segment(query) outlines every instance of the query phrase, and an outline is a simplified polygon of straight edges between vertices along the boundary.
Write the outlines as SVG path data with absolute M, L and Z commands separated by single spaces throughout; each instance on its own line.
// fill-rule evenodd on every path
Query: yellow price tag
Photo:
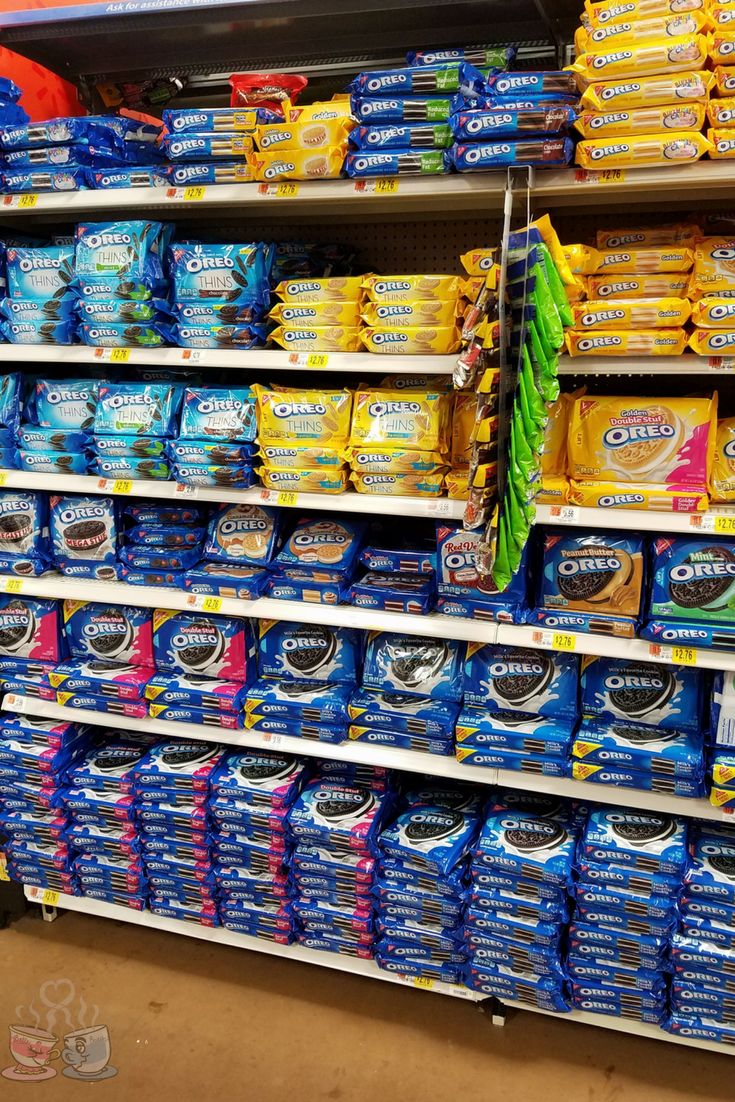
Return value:
M 214 596 L 206 596 L 202 598 L 201 607 L 203 611 L 212 612 L 217 612 L 220 610 L 222 603 L 222 598 Z
M 576 636 L 571 634 L 561 633 L 554 633 L 552 641 L 552 646 L 554 650 L 565 651 L 574 651 L 576 647 Z
M 299 187 L 298 183 L 292 182 L 282 182 L 277 184 L 275 193 L 278 198 L 293 198 L 297 196 L 299 191 Z
M 126 479 L 118 479 L 113 481 L 112 493 L 119 495 L 130 495 L 133 491 L 133 481 Z
M 731 534 L 735 533 L 735 515 L 733 516 L 718 516 L 714 518 L 714 530 L 716 533 Z
M 3 855 L 0 855 L 0 882 L 5 881 L 9 881 L 10 877 L 7 871 L 7 867 L 5 859 Z
M 23 585 L 23 580 L 19 578 L 8 578 L 4 584 L 4 591 L 10 593 L 16 593 L 21 592 Z
M 328 366 L 329 357 L 325 354 L 309 354 L 306 361 L 306 367 L 323 368 Z
M 672 663 L 682 665 L 696 665 L 696 651 L 694 648 L 681 646 L 672 646 Z
M 277 504 L 279 505 L 291 507 L 297 505 L 297 493 L 290 491 L 283 491 L 278 493 L 277 498 Z
M 38 202 L 38 195 L 34 193 L 29 193 L 20 196 L 18 202 L 18 208 L 31 208 L 36 206 Z
M 8 478 L 8 473 L 5 471 L 0 471 L 0 486 L 6 485 Z
M 42 903 L 47 906 L 57 906 L 60 896 L 60 892 L 47 889 L 43 891 Z
M 119 362 L 117 363 L 128 362 L 130 359 L 130 349 L 126 348 L 115 348 L 110 350 L 110 362 Z
M 205 187 L 200 185 L 201 186 L 191 186 L 185 187 L 183 197 L 185 201 L 195 201 L 202 200 L 205 195 Z
M 429 990 L 433 988 L 434 984 L 433 979 L 426 977 L 418 976 L 413 978 L 413 985 L 417 987 Z
M 399 180 L 396 178 L 378 178 L 375 182 L 375 194 L 394 194 L 398 192 L 399 184 Z
M 588 184 L 598 184 L 602 185 L 613 184 L 620 184 L 625 182 L 626 176 L 625 170 L 620 168 L 611 168 L 599 170 L 589 170 L 580 168 L 575 171 L 575 183 Z

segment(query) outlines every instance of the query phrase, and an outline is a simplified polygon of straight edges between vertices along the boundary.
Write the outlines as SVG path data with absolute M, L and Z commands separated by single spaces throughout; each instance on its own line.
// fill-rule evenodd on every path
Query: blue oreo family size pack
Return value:
M 10 298 L 27 300 L 32 299 L 47 301 L 63 295 L 67 292 L 74 277 L 75 265 L 75 251 L 73 246 L 62 245 L 28 248 L 13 246 L 6 250 L 6 273 L 8 294 Z
M 580 846 L 580 854 L 594 862 L 612 862 L 652 872 L 677 875 L 683 871 L 687 859 L 686 824 L 670 816 L 632 810 L 603 808 L 591 811 Z
M 569 823 L 530 813 L 505 809 L 490 814 L 483 825 L 475 847 L 474 856 L 476 865 L 505 872 L 527 879 L 561 885 L 568 884 L 571 880 L 576 848 L 576 836 Z
M 257 429 L 255 394 L 249 387 L 228 388 L 227 387 L 187 387 L 184 393 L 181 417 L 180 437 L 208 441 L 225 441 L 249 443 L 256 439 Z
M 175 243 L 170 248 L 170 272 L 173 283 L 175 301 L 179 304 L 204 300 L 223 301 L 234 304 L 250 301 L 267 305 L 269 294 L 264 246 L 260 244 L 197 244 Z
M 433 870 L 443 875 L 449 874 L 466 855 L 477 834 L 479 827 L 479 814 L 477 810 L 465 812 L 439 804 L 426 803 L 412 806 L 403 812 L 380 834 L 380 847 L 383 852 L 394 859 L 413 865 Z
M 714 536 L 692 538 L 660 537 L 653 541 L 652 585 L 648 611 L 650 616 L 685 620 L 735 622 L 735 611 L 732 600 L 735 589 L 735 540 Z
M 93 602 L 65 601 L 63 607 L 64 629 L 70 652 L 73 657 L 85 659 L 105 659 L 137 666 L 153 666 L 152 628 L 152 615 L 151 610 L 129 606 L 108 606 Z
M 96 496 L 88 497 L 77 495 L 60 496 L 52 495 L 50 499 L 50 532 L 54 556 L 58 564 L 68 561 L 88 562 L 99 564 L 112 564 L 116 563 L 117 543 L 116 506 L 113 498 Z
M 361 634 L 353 629 L 265 620 L 259 621 L 259 671 L 262 676 L 284 679 L 357 682 L 361 657 Z
M 545 716 L 573 719 L 578 715 L 578 655 L 561 652 L 550 652 L 498 645 L 468 643 L 464 674 L 465 691 L 464 698 L 466 705 L 483 707 L 490 711 L 516 711 Z
M 359 686 L 350 699 L 348 709 L 349 718 L 360 725 L 431 738 L 448 738 L 452 736 L 459 712 L 459 704 L 452 700 L 431 699 L 404 692 L 379 692 Z
M 466 644 L 455 640 L 438 640 L 387 632 L 369 632 L 363 668 L 363 686 L 369 689 L 394 691 L 440 699 L 460 701 L 463 689 L 463 666 Z
M 175 433 L 179 408 L 181 403 L 181 389 L 178 384 L 170 383 L 147 384 L 139 383 L 113 383 L 99 385 L 93 430 L 96 435 L 113 435 L 122 433 L 135 436 L 170 437 Z
M 610 767 L 663 775 L 668 779 L 675 777 L 701 779 L 704 771 L 704 757 L 702 735 L 697 731 L 678 731 L 672 728 L 657 728 L 620 720 L 614 721 L 585 717 L 577 733 L 572 750 L 575 760 Z
M 619 719 L 664 728 L 672 728 L 682 731 L 700 731 L 702 724 L 703 682 L 701 671 L 687 666 L 673 666 L 629 660 L 587 656 L 583 656 L 581 662 L 581 697 L 582 711 L 585 715 L 608 719 Z
M 643 539 L 635 536 L 617 537 L 594 533 L 577 536 L 552 530 L 545 533 L 543 543 L 543 568 L 540 580 L 538 605 L 549 610 L 559 610 L 622 618 L 635 618 L 640 614 L 643 579 Z

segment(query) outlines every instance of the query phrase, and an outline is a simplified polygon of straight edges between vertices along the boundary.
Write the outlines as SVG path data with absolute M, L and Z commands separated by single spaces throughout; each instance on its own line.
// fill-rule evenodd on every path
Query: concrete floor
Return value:
M 94 1086 L 95 1097 L 113 1102 L 135 1098 L 166 1100 L 210 1099 L 213 1091 L 234 1102 L 281 1102 L 294 1096 L 301 1102 L 444 1102 L 663 1102 L 732 1099 L 733 1058 L 608 1032 L 525 1013 L 517 1013 L 499 1030 L 470 1003 L 84 915 L 67 913 L 50 925 L 29 913 L 0 934 L 0 1069 L 10 1064 L 7 1027 L 20 1019 L 30 1023 L 35 1009 L 58 1036 L 91 1021 L 93 1003 L 99 1008 L 98 1023 L 108 1025 L 117 1076 Z M 61 1061 L 51 1062 L 60 1074 L 43 1082 L 12 1082 L 0 1077 L 0 1098 L 13 1102 L 22 1098 L 51 1102 L 80 1099 L 90 1086 L 61 1076 Z

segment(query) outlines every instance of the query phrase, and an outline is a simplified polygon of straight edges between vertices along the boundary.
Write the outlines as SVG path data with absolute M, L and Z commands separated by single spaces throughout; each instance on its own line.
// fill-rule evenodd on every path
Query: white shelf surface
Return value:
M 572 505 L 554 506 L 540 504 L 536 506 L 536 523 L 544 525 L 611 529 L 618 531 L 669 533 L 696 535 L 719 532 L 735 534 L 735 507 L 717 506 L 703 513 L 685 513 L 659 512 L 649 509 L 630 509 L 581 507 Z M 635 492 L 638 487 L 631 485 L 630 492 Z
M 65 365 L 86 364 L 128 363 L 150 367 L 190 368 L 194 371 L 204 368 L 230 368 L 248 372 L 270 372 L 283 370 L 344 372 L 361 376 L 365 374 L 393 375 L 414 374 L 448 375 L 452 373 L 457 355 L 384 355 L 367 352 L 342 353 L 338 352 L 314 353 L 279 350 L 232 350 L 167 348 L 95 348 L 83 345 L 2 344 L 0 346 L 0 361 L 16 364 L 60 363 Z
M 41 716 L 65 722 L 87 722 L 95 726 L 153 734 L 166 738 L 198 739 L 238 748 L 269 749 L 304 757 L 350 762 L 410 772 L 453 780 L 554 795 L 566 798 L 628 807 L 636 809 L 721 822 L 732 822 L 732 815 L 702 799 L 691 799 L 625 788 L 613 788 L 587 782 L 461 764 L 453 757 L 350 741 L 340 745 L 290 736 L 262 734 L 248 730 L 233 730 L 155 719 L 133 719 L 113 714 L 70 708 L 34 697 L 8 693 L 2 701 L 2 711 Z
M 162 931 L 193 937 L 202 940 L 263 953 L 288 959 L 321 966 L 367 978 L 382 980 L 461 999 L 472 1002 L 481 1002 L 488 997 L 462 986 L 408 976 L 383 970 L 374 961 L 333 953 L 316 951 L 296 944 L 286 945 L 230 931 L 222 927 L 207 927 L 198 924 L 156 915 L 147 910 L 142 911 L 84 896 L 73 896 L 61 893 L 50 893 L 46 890 L 26 885 L 24 889 L 25 896 L 31 902 L 130 923 Z
M 418 517 L 462 519 L 466 502 L 461 500 L 368 494 L 351 491 L 339 494 L 303 493 L 269 490 L 259 485 L 243 490 L 224 487 L 192 487 L 171 481 L 102 478 L 86 475 L 48 474 L 3 468 L 0 472 L 0 487 L 62 493 L 107 494 L 178 501 L 182 504 L 193 501 L 243 503 L 322 511 Z
M 583 356 L 572 357 L 566 354 L 559 356 L 558 374 L 579 375 L 647 375 L 668 377 L 672 375 L 703 375 L 732 374 L 735 370 L 735 357 L 706 357 L 687 352 L 677 356 Z

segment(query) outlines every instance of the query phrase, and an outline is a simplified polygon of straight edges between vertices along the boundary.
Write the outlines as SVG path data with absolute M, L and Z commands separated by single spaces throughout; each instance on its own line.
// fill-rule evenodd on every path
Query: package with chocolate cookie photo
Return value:
M 640 614 L 643 580 L 643 542 L 640 537 L 608 538 L 606 534 L 592 534 L 573 536 L 560 532 L 547 531 L 543 543 L 543 565 L 539 583 L 539 605 L 550 610 L 575 610 L 581 612 L 623 617 L 636 617 Z
M 652 585 L 648 611 L 650 616 L 688 620 L 732 623 L 735 619 L 735 542 L 729 538 L 713 536 L 693 538 L 657 537 L 652 543 Z
M 461 698 L 464 678 L 463 667 L 466 645 L 456 640 L 438 640 L 387 632 L 369 632 L 363 670 L 363 684 L 367 689 L 390 690 L 439 699 L 457 700 Z

